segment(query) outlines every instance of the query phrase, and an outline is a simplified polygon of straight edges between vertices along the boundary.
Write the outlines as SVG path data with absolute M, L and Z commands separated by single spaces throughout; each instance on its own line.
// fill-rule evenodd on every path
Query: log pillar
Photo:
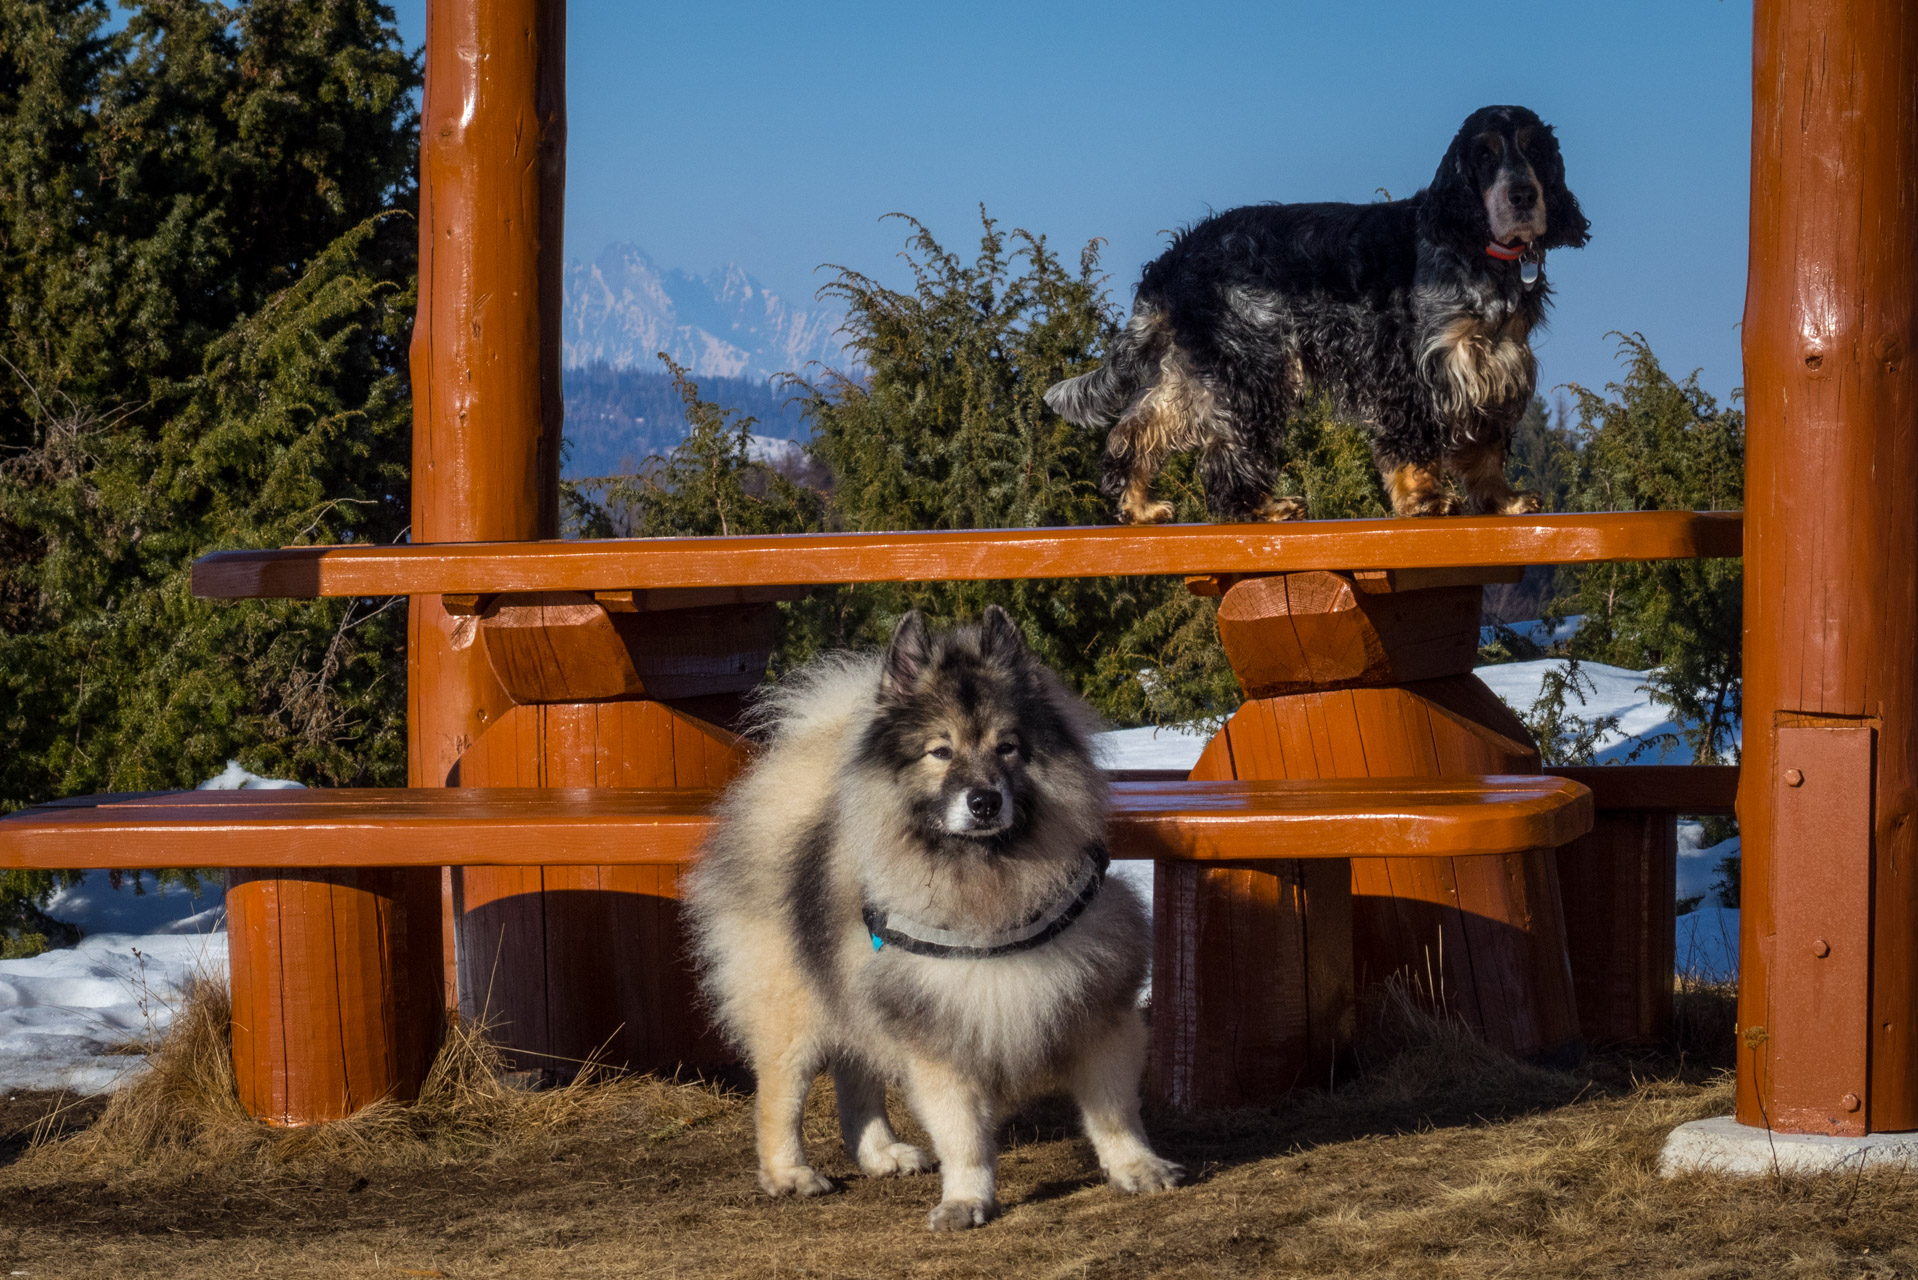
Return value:
M 1918 10 L 1903 0 L 1758 0 L 1755 9 L 1750 271 L 1743 331 L 1748 440 L 1745 533 L 1744 749 L 1738 804 L 1743 850 L 1737 1119 L 1782 1131 L 1849 1135 L 1918 1129 L 1918 670 L 1918 196 Z
M 565 0 L 428 0 L 421 138 L 419 298 L 411 355 L 414 420 L 411 538 L 417 542 L 525 540 L 558 537 L 559 455 L 564 414 L 561 375 L 565 145 Z M 454 615 L 437 596 L 415 596 L 409 606 L 409 786 L 448 786 L 460 755 L 514 704 L 473 642 L 472 620 Z M 457 959 L 451 870 L 442 873 L 444 1004 L 457 1007 Z
M 1560 848 L 1556 860 L 1581 1030 L 1593 1044 L 1643 1044 L 1667 1039 L 1672 1026 L 1676 905 L 1677 817 L 1671 813 L 1599 810 L 1592 832 Z
M 454 599 L 448 605 L 474 623 L 474 641 L 512 703 L 463 754 L 453 770 L 455 786 L 722 788 L 746 762 L 745 744 L 729 730 L 744 694 L 763 678 L 774 642 L 774 600 L 802 594 L 794 589 L 721 589 L 672 592 L 535 593 Z M 667 1070 L 720 1065 L 728 1055 L 699 1010 L 678 916 L 679 866 L 471 867 L 453 871 L 461 1013 L 485 1021 L 517 1067 L 558 1082 L 590 1058 L 616 1068 Z
M 1276 860 L 1229 869 L 1164 863 L 1155 871 L 1154 1080 L 1159 1095 L 1182 1108 L 1264 1103 L 1296 1084 L 1325 1080 L 1351 1033 L 1355 990 L 1406 971 L 1490 1042 L 1517 1055 L 1575 1054 L 1580 1040 L 1554 861 L 1548 850 L 1503 856 L 1419 859 L 1353 859 L 1347 883 L 1315 883 L 1305 865 L 1287 862 Z M 1221 583 L 1220 637 L 1248 698 L 1206 749 L 1191 775 L 1196 779 L 1274 779 L 1538 772 L 1539 758 L 1522 723 L 1470 672 L 1476 651 L 1481 586 L 1492 574 L 1441 570 L 1425 574 L 1293 573 Z M 1302 984 L 1305 1001 L 1274 1001 L 1273 982 Z
M 294 870 L 229 870 L 225 897 L 228 919 L 233 1064 L 241 1103 L 249 1113 L 274 1124 L 291 1125 L 343 1118 L 375 1100 L 415 1098 L 440 1040 L 441 890 L 437 873 L 390 869 Z
M 413 541 L 518 540 L 557 536 L 560 381 L 561 228 L 564 172 L 564 0 L 429 0 L 421 140 L 419 302 L 411 354 L 414 406 Z M 441 1010 L 450 996 L 449 875 L 429 869 L 379 872 L 282 871 L 242 878 L 229 892 L 234 1002 L 233 1052 L 247 1109 L 281 1124 L 337 1118 L 380 1096 L 415 1097 L 439 1040 Z M 437 596 L 409 602 L 409 785 L 445 786 L 462 751 L 513 703 Z M 429 966 L 422 951 L 429 939 L 442 949 Z M 422 918 L 428 901 L 440 904 L 430 928 Z

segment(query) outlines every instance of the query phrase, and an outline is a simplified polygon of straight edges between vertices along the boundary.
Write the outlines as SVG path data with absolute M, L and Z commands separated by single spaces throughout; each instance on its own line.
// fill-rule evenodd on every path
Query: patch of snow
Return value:
M 804 447 L 798 442 L 788 439 L 752 434 L 747 441 L 747 458 L 751 462 L 770 467 L 777 468 L 783 465 L 796 465 L 804 460 Z
M 1658 746 L 1646 747 L 1635 763 L 1689 764 L 1694 759 L 1690 748 L 1678 734 L 1682 726 L 1664 708 L 1654 703 L 1645 689 L 1650 674 L 1591 662 L 1580 662 L 1578 671 L 1590 681 L 1590 688 L 1581 687 L 1587 698 L 1583 705 L 1568 693 L 1564 713 L 1589 721 L 1614 714 L 1620 718 L 1618 730 L 1603 737 L 1597 755 L 1598 763 L 1627 763 L 1634 749 L 1660 734 L 1673 734 L 1677 740 L 1661 755 Z M 1500 664 L 1478 667 L 1475 672 L 1506 704 L 1521 715 L 1528 715 L 1539 697 L 1547 671 L 1564 667 L 1563 659 L 1542 659 L 1529 662 Z
M 0 1093 L 18 1089 L 66 1090 L 83 1094 L 106 1092 L 118 1087 L 146 1064 L 144 1054 L 103 1055 L 104 1050 L 133 1041 L 152 1041 L 169 1025 L 187 980 L 196 974 L 224 981 L 227 959 L 225 932 L 148 935 L 105 933 L 89 935 L 73 948 L 52 950 L 28 959 L 0 961 Z
M 266 778 L 247 771 L 235 760 L 230 759 L 222 773 L 199 784 L 196 789 L 211 790 L 276 789 L 304 789 L 304 785 L 292 780 Z
M 1094 755 L 1103 768 L 1117 770 L 1165 769 L 1190 770 L 1196 763 L 1211 735 L 1182 728 L 1145 726 L 1136 728 L 1108 731 L 1094 736 Z
M 1710 900 L 1723 883 L 1718 864 L 1727 856 L 1738 857 L 1741 849 L 1741 838 L 1736 836 L 1707 847 L 1701 847 L 1704 826 L 1698 823 L 1679 823 L 1678 830 L 1676 897 L 1680 900 L 1702 896 Z
M 1703 907 L 1678 917 L 1675 940 L 1675 969 L 1678 976 L 1689 981 L 1715 984 L 1736 981 L 1738 974 L 1740 912 L 1736 909 L 1717 907 Z

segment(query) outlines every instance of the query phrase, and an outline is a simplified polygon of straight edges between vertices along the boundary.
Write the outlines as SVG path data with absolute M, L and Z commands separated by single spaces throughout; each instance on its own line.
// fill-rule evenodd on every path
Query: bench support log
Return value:
M 469 867 L 452 871 L 462 1016 L 487 1020 L 517 1066 L 556 1080 L 568 1078 L 590 1057 L 619 1068 L 650 1069 L 718 1065 L 724 1051 L 699 1011 L 678 918 L 679 866 L 586 866 Z M 456 770 L 457 786 L 722 788 L 744 762 L 743 746 L 737 736 L 686 709 L 638 700 L 512 707 L 462 758 Z M 717 719 L 730 719 L 738 699 L 719 695 L 682 704 Z
M 1670 1035 L 1673 1013 L 1677 823 L 1676 813 L 1600 812 L 1591 833 L 1561 848 L 1556 858 L 1579 1018 L 1585 1037 L 1594 1044 L 1643 1044 L 1663 1041 Z
M 251 1114 L 274 1124 L 295 1125 L 344 1118 L 374 1101 L 415 1099 L 441 1039 L 441 874 L 429 869 L 232 870 L 227 878 L 233 1064 L 241 1103 Z
M 1475 654 L 1478 586 L 1442 586 L 1381 597 L 1340 574 L 1302 573 L 1239 580 L 1226 591 L 1218 615 L 1225 648 L 1250 696 L 1207 748 L 1191 775 L 1195 779 L 1282 779 L 1538 772 L 1539 758 L 1523 725 L 1470 671 Z M 1317 933 L 1329 946 L 1349 946 L 1359 989 L 1401 972 L 1441 984 L 1442 999 L 1492 1044 L 1528 1058 L 1576 1054 L 1581 1044 L 1555 861 L 1547 850 L 1462 858 L 1352 860 L 1349 907 L 1318 893 L 1338 921 Z M 1201 882 L 1220 873 L 1187 865 L 1160 868 L 1154 902 L 1161 933 L 1208 954 L 1155 971 L 1154 1007 L 1200 1010 L 1192 1044 L 1181 1043 L 1172 1022 L 1154 1022 L 1154 1079 L 1161 1098 L 1192 1108 L 1266 1102 L 1296 1081 L 1318 1081 L 1349 1038 L 1353 1018 L 1327 990 L 1308 985 L 1302 998 L 1276 1006 L 1262 978 L 1232 963 L 1231 953 L 1294 933 L 1315 940 L 1306 895 L 1276 893 L 1285 873 L 1277 862 L 1261 868 L 1271 886 L 1248 878 Z M 1303 1056 L 1248 1075 L 1194 1074 L 1191 1062 L 1233 1059 L 1245 1043 L 1300 1045 Z M 1300 1024 L 1288 1033 L 1275 1019 Z

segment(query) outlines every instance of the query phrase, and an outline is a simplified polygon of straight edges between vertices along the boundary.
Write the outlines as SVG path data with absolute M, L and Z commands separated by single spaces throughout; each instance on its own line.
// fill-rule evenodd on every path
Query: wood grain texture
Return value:
M 687 820 L 658 844 L 636 830 L 623 841 L 600 842 L 606 857 L 594 859 L 577 835 L 557 833 L 545 847 L 529 842 L 524 865 L 503 868 L 468 866 L 456 869 L 461 1006 L 464 1014 L 496 1023 L 516 1065 L 555 1080 L 569 1078 L 588 1057 L 616 1067 L 667 1070 L 718 1065 L 728 1057 L 698 1009 L 677 909 L 679 865 L 693 857 L 710 826 L 706 811 L 746 759 L 743 742 L 726 730 L 656 701 L 624 701 L 517 706 L 462 758 L 457 773 L 461 784 L 486 788 L 562 788 L 591 806 L 614 809 L 620 795 L 646 794 L 655 814 L 672 810 Z
M 622 698 L 666 700 L 749 691 L 763 679 L 774 644 L 775 608 L 767 603 L 657 611 L 637 609 L 611 610 L 587 592 L 549 592 L 495 595 L 479 616 L 479 637 L 495 676 L 516 704 L 553 703 Z
M 1741 767 L 1737 765 L 1607 765 L 1603 766 L 1554 766 L 1543 769 L 1544 774 L 1576 780 L 1593 791 L 1595 809 L 1602 813 L 1631 811 L 1693 816 L 1733 814 Z
M 1349 575 L 1318 571 L 1242 579 L 1226 592 L 1217 614 L 1221 642 L 1247 697 L 1396 683 L 1470 672 L 1477 659 L 1481 587 L 1454 586 L 1411 593 L 1360 593 Z
M 1155 870 L 1155 951 L 1149 1087 L 1160 1102 L 1182 1110 L 1259 1105 L 1302 1085 L 1328 1080 L 1351 1033 L 1355 1006 L 1350 976 L 1349 886 L 1343 865 L 1287 860 L 1228 866 L 1161 863 Z
M 1814 957 L 1782 942 L 1780 908 L 1814 883 L 1828 860 L 1866 856 L 1872 867 L 1868 1097 L 1861 1108 L 1873 1131 L 1918 1130 L 1918 822 L 1911 821 L 1918 788 L 1918 403 L 1918 120 L 1918 8 L 1899 0 L 1758 0 L 1754 10 L 1750 270 L 1743 330 L 1747 419 L 1747 497 L 1751 510 L 1745 561 L 1744 770 L 1739 801 L 1744 861 L 1739 1022 L 1757 1049 L 1740 1051 L 1738 1117 L 1748 1124 L 1793 1124 L 1780 1115 L 1781 1046 L 1823 1029 L 1783 1025 L 1806 1006 L 1778 1000 L 1777 983 L 1810 983 Z M 1866 849 L 1786 841 L 1775 810 L 1783 729 L 1807 725 L 1869 729 L 1877 734 Z
M 1580 1037 L 1575 998 L 1566 959 L 1565 932 L 1556 865 L 1547 851 L 1555 841 L 1497 858 L 1380 858 L 1354 846 L 1352 866 L 1354 960 L 1361 989 L 1400 971 L 1437 974 L 1454 1006 L 1490 1043 L 1527 1056 L 1571 1051 Z M 1207 748 L 1193 772 L 1193 779 L 1248 778 L 1343 779 L 1419 776 L 1472 783 L 1462 775 L 1535 769 L 1537 757 L 1514 715 L 1474 676 L 1456 676 L 1397 687 L 1353 689 L 1249 700 Z M 1401 844 L 1392 853 L 1414 852 Z
M 657 765 L 644 787 L 395 789 L 160 793 L 142 796 L 98 796 L 37 806 L 0 819 L 0 868 L 220 866 L 572 866 L 673 864 L 691 860 L 710 825 L 708 811 L 730 764 L 713 748 L 691 751 L 676 745 L 671 766 L 689 785 L 661 784 Z M 1115 858 L 1216 862 L 1252 859 L 1476 855 L 1567 843 L 1591 828 L 1590 792 L 1572 781 L 1536 776 L 1307 779 L 1236 782 L 1128 782 L 1114 784 L 1109 842 Z M 493 755 L 485 777 L 537 778 L 546 774 L 536 758 L 526 773 L 515 743 Z M 632 764 L 605 750 L 592 758 L 593 769 L 633 779 Z M 554 708 L 519 708 L 502 727 L 513 731 Z M 640 705 L 619 703 L 595 707 L 596 714 Z
M 302 597 L 517 591 L 575 591 L 911 581 L 942 581 L 1496 566 L 1730 556 L 1741 553 L 1740 513 L 1638 512 L 1413 520 L 1350 520 L 1248 525 L 1201 525 L 497 543 L 482 547 L 451 543 L 216 552 L 193 565 L 194 592 L 212 598 Z
M 411 541 L 447 544 L 553 538 L 558 536 L 558 461 L 563 411 L 560 376 L 560 327 L 565 139 L 564 0 L 429 0 L 421 123 L 419 298 L 410 356 L 414 416 Z M 409 614 L 409 784 L 442 786 L 461 753 L 512 704 L 474 640 L 472 621 L 447 611 L 438 591 L 412 593 Z
M 344 1118 L 379 1098 L 414 1098 L 438 1046 L 442 1023 L 438 994 L 440 951 L 440 873 L 432 870 L 236 869 L 228 873 L 227 893 L 234 1068 L 241 1101 L 249 1113 L 274 1124 L 295 1125 Z
M 1668 1038 L 1672 1024 L 1675 957 L 1677 817 L 1671 812 L 1601 810 L 1590 833 L 1558 849 L 1556 857 L 1569 958 L 1583 1033 L 1594 1044 L 1650 1044 Z

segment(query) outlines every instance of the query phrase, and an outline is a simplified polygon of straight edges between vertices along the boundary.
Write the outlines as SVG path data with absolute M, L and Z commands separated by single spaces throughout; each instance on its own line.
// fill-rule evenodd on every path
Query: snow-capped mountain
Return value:
M 695 375 L 763 379 L 786 370 L 805 374 L 814 361 L 842 369 L 847 362 L 837 331 L 843 317 L 828 307 L 799 307 L 767 289 L 735 265 L 700 276 L 661 268 L 634 244 L 609 245 L 593 263 L 569 263 L 565 273 L 564 362 L 570 369 L 600 363 L 616 369 L 661 370 L 655 353 L 664 350 Z

